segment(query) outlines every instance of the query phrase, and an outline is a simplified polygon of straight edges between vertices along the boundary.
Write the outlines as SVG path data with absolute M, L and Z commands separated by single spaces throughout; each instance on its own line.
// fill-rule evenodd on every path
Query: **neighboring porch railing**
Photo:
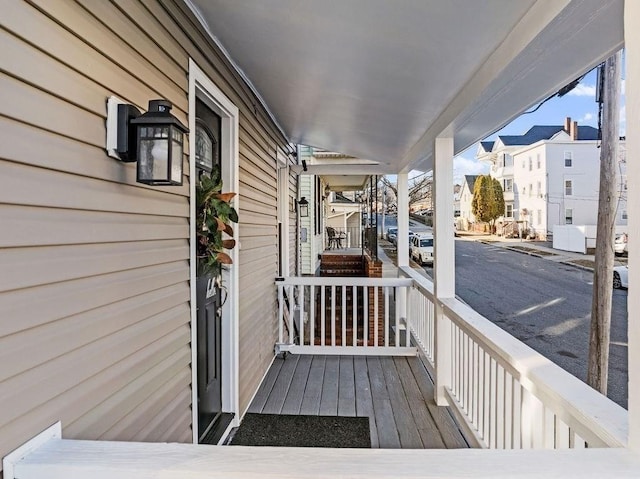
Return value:
M 412 279 L 404 278 L 307 277 L 288 277 L 277 280 L 278 296 L 279 351 L 288 351 L 297 353 L 326 354 L 397 355 L 417 354 L 417 349 L 410 346 L 410 332 L 394 298 L 406 296 L 413 283 Z
M 436 302 L 431 281 L 409 268 L 400 268 L 401 278 L 288 278 L 278 281 L 280 350 L 301 353 L 391 355 L 421 353 L 431 374 L 435 374 L 438 364 L 451 372 L 444 382 L 446 398 L 459 422 L 480 447 L 503 449 L 557 449 L 595 447 L 625 447 L 627 432 L 627 411 L 524 344 L 455 298 L 440 300 L 440 318 L 436 313 Z M 436 356 L 436 330 L 441 327 L 448 339 Z

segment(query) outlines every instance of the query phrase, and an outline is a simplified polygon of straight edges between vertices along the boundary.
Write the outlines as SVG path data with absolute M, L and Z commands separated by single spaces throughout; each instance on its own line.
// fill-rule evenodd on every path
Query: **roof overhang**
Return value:
M 291 141 L 381 162 L 376 168 L 391 173 L 431 169 L 433 141 L 438 136 L 453 136 L 456 154 L 503 126 L 531 105 L 553 93 L 623 46 L 622 0 L 486 0 L 482 2 L 426 0 L 399 3 L 392 0 L 353 0 L 345 2 L 282 0 L 242 2 L 235 0 L 184 0 L 190 2 L 207 29 L 247 79 Z

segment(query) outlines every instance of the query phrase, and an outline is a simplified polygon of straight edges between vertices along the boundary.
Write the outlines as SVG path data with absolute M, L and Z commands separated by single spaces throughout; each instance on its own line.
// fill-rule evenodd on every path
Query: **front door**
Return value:
M 196 278 L 197 330 L 198 432 L 199 442 L 206 441 L 222 414 L 222 373 L 221 336 L 222 332 L 221 297 L 221 290 L 215 282 L 215 278 L 205 276 Z M 196 100 L 196 116 L 195 149 L 196 177 L 211 172 L 212 168 L 220 168 L 220 142 L 221 118 L 200 100 Z

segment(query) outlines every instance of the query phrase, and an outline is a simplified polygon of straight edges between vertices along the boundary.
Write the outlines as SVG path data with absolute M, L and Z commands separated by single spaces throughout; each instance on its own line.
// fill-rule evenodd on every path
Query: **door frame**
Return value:
M 219 88 L 215 85 L 194 60 L 189 58 L 189 159 L 195 157 L 196 97 L 201 100 L 221 117 L 221 172 L 225 191 L 239 192 L 239 110 Z M 223 280 L 228 292 L 227 300 L 222 309 L 222 412 L 235 414 L 229 427 L 239 426 L 239 348 L 238 344 L 239 332 L 239 229 L 236 225 L 234 229 L 234 237 L 237 246 L 228 252 L 234 262 L 223 274 Z M 190 183 L 190 269 L 191 323 L 192 409 L 192 419 L 193 443 L 198 442 L 197 342 L 196 274 L 196 244 L 195 219 L 196 215 L 195 194 L 195 161 L 189 161 Z M 239 194 L 233 200 L 233 206 L 239 212 Z

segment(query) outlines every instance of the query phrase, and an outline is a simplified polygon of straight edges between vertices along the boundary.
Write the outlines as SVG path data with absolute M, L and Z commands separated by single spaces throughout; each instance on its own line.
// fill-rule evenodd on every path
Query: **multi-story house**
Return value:
M 477 159 L 491 162 L 490 176 L 498 179 L 503 186 L 506 211 L 501 223 L 505 234 L 515 230 L 537 238 L 550 238 L 555 225 L 595 225 L 597 221 L 600 153 L 597 129 L 590 126 L 581 126 L 567 117 L 564 126 L 534 126 L 523 135 L 499 136 L 495 142 L 482 142 L 478 148 Z M 616 225 L 627 225 L 626 196 L 626 166 L 624 158 L 624 142 L 621 142 L 618 163 L 618 201 Z

